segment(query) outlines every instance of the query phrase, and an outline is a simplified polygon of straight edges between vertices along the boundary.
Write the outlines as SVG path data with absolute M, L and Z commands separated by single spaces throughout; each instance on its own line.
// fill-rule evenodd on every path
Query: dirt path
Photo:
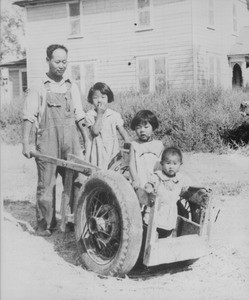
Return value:
M 177 299 L 199 299 L 215 299 L 219 300 L 232 299 L 248 299 L 249 291 L 249 220 L 248 216 L 249 206 L 249 157 L 236 154 L 225 155 L 205 154 L 185 154 L 184 168 L 190 172 L 194 172 L 199 182 L 211 187 L 214 192 L 214 213 L 220 208 L 220 213 L 217 221 L 214 225 L 211 243 L 210 254 L 200 259 L 190 266 L 177 265 L 173 267 L 162 266 L 142 271 L 136 270 L 132 272 L 124 279 L 99 276 L 80 267 L 73 234 L 63 234 L 58 231 L 51 237 L 47 238 L 38 237 L 31 234 L 24 225 L 20 226 L 13 218 L 28 222 L 31 226 L 35 225 L 34 197 L 36 182 L 36 170 L 34 161 L 22 158 L 20 146 L 2 146 L 1 162 L 2 168 L 1 180 L 2 194 L 4 200 L 4 219 L 2 223 L 2 248 L 3 252 L 1 265 L 2 295 L 2 300 L 33 300 L 64 299 L 69 300 L 98 299 Z

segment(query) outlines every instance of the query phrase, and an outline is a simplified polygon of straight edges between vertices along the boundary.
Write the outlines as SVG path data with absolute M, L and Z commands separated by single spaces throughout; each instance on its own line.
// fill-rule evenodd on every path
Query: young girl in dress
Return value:
M 132 179 L 132 183 L 135 190 L 139 188 L 144 189 L 145 184 L 148 182 L 156 167 L 156 165 L 160 163 L 161 156 L 164 147 L 162 142 L 158 140 L 153 139 L 153 134 L 154 130 L 158 128 L 158 122 L 157 118 L 151 111 L 147 110 L 141 110 L 136 114 L 131 123 L 131 129 L 135 131 L 137 136 L 136 140 L 131 142 L 130 153 L 130 159 L 129 166 L 130 172 Z
M 108 169 L 108 166 L 112 159 L 119 153 L 120 149 L 118 139 L 118 131 L 126 143 L 130 141 L 129 136 L 123 126 L 123 121 L 120 114 L 112 109 L 108 108 L 108 103 L 114 102 L 114 96 L 112 91 L 109 86 L 102 82 L 98 82 L 93 85 L 89 91 L 88 96 L 88 102 L 92 104 L 94 108 L 88 111 L 85 118 L 85 125 L 89 128 L 90 134 L 90 143 L 86 147 L 86 159 L 90 162 L 98 166 L 102 169 Z

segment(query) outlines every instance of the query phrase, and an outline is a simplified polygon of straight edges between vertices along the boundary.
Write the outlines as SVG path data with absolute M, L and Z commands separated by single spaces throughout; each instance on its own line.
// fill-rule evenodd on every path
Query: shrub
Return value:
M 0 122 L 1 130 L 1 140 L 6 143 L 16 144 L 21 142 L 22 132 L 21 126 L 22 122 L 22 113 L 23 101 L 24 101 L 22 97 L 18 97 L 8 104 L 3 104 L 1 108 Z
M 130 131 L 129 126 L 132 118 L 136 112 L 142 109 L 148 109 L 154 112 L 157 116 L 159 120 L 159 128 L 155 133 L 156 138 L 161 139 L 165 145 L 173 144 L 179 147 L 184 151 L 200 151 L 207 152 L 220 151 L 224 145 L 220 133 L 234 126 L 242 120 L 239 111 L 240 103 L 247 99 L 247 94 L 240 90 L 225 90 L 218 87 L 208 86 L 203 87 L 198 90 L 190 89 L 169 89 L 163 94 L 159 94 L 141 95 L 132 91 L 116 95 L 115 100 L 112 107 L 121 113 L 125 121 L 126 128 Z
M 242 117 L 239 112 L 240 102 L 248 100 L 248 93 L 243 92 L 243 90 L 225 90 L 219 87 L 207 86 L 197 90 L 193 89 L 168 89 L 165 93 L 157 94 L 142 95 L 133 91 L 129 91 L 115 94 L 115 101 L 111 104 L 111 108 L 120 112 L 125 122 L 125 126 L 131 135 L 135 138 L 135 134 L 130 129 L 130 124 L 135 113 L 142 109 L 148 109 L 154 112 L 159 120 L 159 129 L 155 131 L 155 137 L 162 140 L 165 145 L 175 145 L 179 147 L 184 151 L 198 151 L 207 152 L 222 151 L 224 144 L 221 138 L 221 134 L 242 122 Z M 21 111 L 23 103 L 23 99 L 18 99 L 14 103 L 2 107 L 0 120 L 1 128 L 1 137 L 4 142 L 11 143 L 17 143 L 21 141 Z M 89 108 L 89 105 L 84 101 L 84 109 Z

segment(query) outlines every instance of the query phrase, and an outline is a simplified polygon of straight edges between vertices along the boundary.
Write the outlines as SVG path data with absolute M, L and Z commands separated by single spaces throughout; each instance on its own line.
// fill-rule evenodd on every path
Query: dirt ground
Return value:
M 244 300 L 249 299 L 249 157 L 235 152 L 226 155 L 206 154 L 185 154 L 184 159 L 184 169 L 194 174 L 200 183 L 213 189 L 213 220 L 219 210 L 218 220 L 213 224 L 210 245 L 210 253 L 190 266 L 186 266 L 179 264 L 172 266 L 163 265 L 145 270 L 133 270 L 124 278 L 103 277 L 83 269 L 80 265 L 73 233 L 63 234 L 58 230 L 50 237 L 46 238 L 34 236 L 31 232 L 35 224 L 34 198 L 36 185 L 36 168 L 34 160 L 28 160 L 21 156 L 21 146 L 11 146 L 1 145 L 1 191 L 4 207 L 2 211 L 1 242 L 2 247 L 1 264 L 1 285 L 2 300 L 60 300 L 139 299 L 172 299 L 197 300 L 214 299 L 221 300 L 225 299 Z M 28 222 L 23 224 L 17 221 Z

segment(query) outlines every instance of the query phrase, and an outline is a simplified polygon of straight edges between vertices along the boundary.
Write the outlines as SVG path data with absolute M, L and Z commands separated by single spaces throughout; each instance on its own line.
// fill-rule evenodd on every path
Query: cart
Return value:
M 67 160 L 63 160 L 32 152 L 32 156 L 60 166 L 66 168 L 65 184 L 61 206 L 61 230 L 65 231 L 67 223 L 74 223 L 77 246 L 84 267 L 97 273 L 104 275 L 121 276 L 128 273 L 140 259 L 146 267 L 183 261 L 196 260 L 207 253 L 211 226 L 210 214 L 211 202 L 211 192 L 205 188 L 197 187 L 190 187 L 182 194 L 179 202 L 177 223 L 173 236 L 165 238 L 158 238 L 156 216 L 158 209 L 158 201 L 152 197 L 149 202 L 151 207 L 148 225 L 146 231 L 142 219 L 140 202 L 129 180 L 128 163 L 127 164 L 128 150 L 123 150 L 121 155 L 110 164 L 110 168 L 106 171 L 102 171 L 97 167 L 69 153 Z M 74 187 L 75 172 L 83 174 L 84 180 L 81 187 Z M 184 208 L 181 204 L 182 199 L 188 204 L 188 209 Z

